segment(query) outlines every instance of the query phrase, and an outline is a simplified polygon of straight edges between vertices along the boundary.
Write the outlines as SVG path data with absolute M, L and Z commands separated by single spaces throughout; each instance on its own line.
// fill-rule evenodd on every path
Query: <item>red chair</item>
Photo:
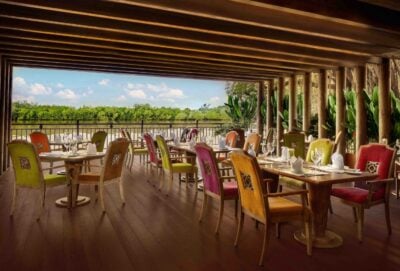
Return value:
M 156 168 L 158 174 L 160 168 L 162 168 L 162 162 L 158 155 L 157 150 L 155 145 L 154 140 L 150 134 L 149 133 L 145 133 L 143 136 L 146 144 L 149 156 L 149 162 L 151 169 L 154 167 Z
M 219 216 L 215 232 L 217 234 L 220 226 L 224 209 L 224 200 L 235 200 L 235 216 L 237 212 L 238 194 L 238 189 L 236 181 L 234 176 L 221 176 L 218 167 L 214 152 L 209 146 L 204 143 L 199 143 L 195 145 L 195 149 L 202 175 L 203 179 L 204 188 L 203 189 L 204 197 L 203 204 L 200 217 L 199 222 L 202 220 L 209 197 L 219 200 Z M 224 182 L 224 180 L 233 180 L 229 182 Z
M 342 200 L 342 202 L 353 207 L 353 209 L 358 228 L 358 238 L 361 243 L 362 237 L 364 214 L 364 209 L 368 209 L 373 206 L 380 204 L 384 204 L 385 208 L 385 214 L 388 233 L 391 234 L 391 228 L 389 204 L 390 185 L 393 180 L 392 176 L 394 159 L 395 155 L 395 150 L 383 144 L 368 144 L 361 147 L 358 154 L 358 158 L 355 167 L 362 171 L 368 171 L 379 175 L 376 180 L 364 182 L 356 182 L 353 187 L 340 187 L 332 189 L 331 195 Z
M 51 152 L 51 150 L 48 137 L 45 133 L 37 131 L 34 131 L 36 132 L 32 132 L 30 135 L 29 134 L 31 143 L 35 146 L 37 153 L 39 154 L 43 152 Z M 50 161 L 49 164 L 49 173 L 52 174 L 53 172 L 53 161 Z
M 199 130 L 196 128 L 192 128 L 188 134 L 187 139 L 187 141 L 191 141 L 192 139 L 197 137 L 198 136 Z
M 234 148 L 237 146 L 237 143 L 239 139 L 239 134 L 235 131 L 228 131 L 230 132 L 226 133 L 225 145 L 229 147 Z

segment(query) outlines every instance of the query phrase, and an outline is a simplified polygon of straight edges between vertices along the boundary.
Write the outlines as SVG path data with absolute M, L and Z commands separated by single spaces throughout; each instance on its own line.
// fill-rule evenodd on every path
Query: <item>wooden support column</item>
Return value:
M 304 76 L 304 81 L 303 79 L 304 84 L 303 89 L 303 132 L 308 133 L 310 127 L 311 111 L 311 89 L 312 85 L 311 74 L 310 72 L 306 72 Z
M 346 70 L 345 67 L 339 67 L 337 71 L 336 72 L 336 134 L 337 136 L 340 132 L 342 135 L 341 139 L 338 143 L 337 150 L 340 154 L 344 155 L 345 151 L 345 100 L 344 96 L 345 86 L 345 74 Z
M 284 84 L 284 77 L 279 77 L 278 83 L 277 98 L 277 105 L 276 124 L 277 124 L 276 131 L 276 152 L 279 156 L 280 155 L 280 151 L 281 141 L 283 137 L 283 132 L 282 119 L 279 114 L 279 112 L 283 113 L 283 107 L 282 100 L 283 102 Z
M 264 100 L 264 81 L 260 81 L 259 83 L 259 87 L 257 93 L 257 100 L 256 119 L 257 129 L 257 133 L 261 135 L 261 138 L 263 135 L 263 126 L 264 128 L 261 111 L 262 104 Z
M 326 80 L 327 76 L 327 72 L 325 69 L 321 69 L 319 75 L 319 85 L 318 106 L 318 138 L 325 138 L 326 136 L 326 131 L 323 127 L 326 123 L 326 113 L 327 103 L 326 98 L 327 88 L 327 84 Z
M 12 119 L 11 121 L 12 109 L 12 87 L 13 69 L 12 65 L 7 61 L 6 65 L 7 69 L 7 80 L 6 95 L 5 99 L 6 103 L 6 112 L 5 121 L 6 119 L 5 139 L 7 143 L 11 141 L 11 127 Z M 10 162 L 7 145 L 5 148 L 5 160 L 3 168 L 5 172 L 10 166 Z
M 289 110 L 288 129 L 289 131 L 293 131 L 296 126 L 296 81 L 296 75 L 292 75 L 290 78 L 290 82 L 289 101 Z
M 266 98 L 267 103 L 266 114 L 266 127 L 267 133 L 271 127 L 272 129 L 273 127 L 273 117 L 271 100 L 273 93 L 273 80 L 268 80 L 266 81 L 267 85 L 267 89 Z
M 357 154 L 360 146 L 367 143 L 367 135 L 366 116 L 366 112 L 363 91 L 365 89 L 366 81 L 366 66 L 360 66 L 356 68 L 356 123 L 356 127 L 355 150 Z
M 2 175 L 4 171 L 4 168 L 5 162 L 7 158 L 5 152 L 6 145 L 5 140 L 6 120 L 6 95 L 5 91 L 6 87 L 6 69 L 4 56 L 0 55 L 0 175 Z
M 390 92 L 390 59 L 384 57 L 380 66 L 379 75 L 379 142 L 382 142 L 382 139 L 387 139 L 389 143 L 389 139 L 391 128 L 391 124 L 390 117 L 391 113 Z

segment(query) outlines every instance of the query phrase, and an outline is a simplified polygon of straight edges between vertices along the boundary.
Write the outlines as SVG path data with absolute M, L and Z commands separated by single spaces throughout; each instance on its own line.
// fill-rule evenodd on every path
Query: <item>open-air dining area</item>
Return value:
M 0 1 L 0 270 L 347 270 L 400 270 L 400 3 L 390 0 L 328 1 L 221 0 L 217 1 L 117 0 L 95 1 Z

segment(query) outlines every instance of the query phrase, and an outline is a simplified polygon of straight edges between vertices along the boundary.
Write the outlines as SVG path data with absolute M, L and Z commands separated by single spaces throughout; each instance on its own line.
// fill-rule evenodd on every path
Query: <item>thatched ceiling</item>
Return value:
M 256 1 L 234 0 L 197 0 L 81 1 L 64 0 L 40 1 L 29 0 L 15 1 L 0 1 L 0 53 L 13 65 L 100 71 L 182 77 L 230 80 L 261 80 L 322 69 L 334 69 L 340 66 L 353 66 L 380 62 L 381 57 L 397 57 L 400 53 L 400 5 L 395 1 L 372 0 L 356 1 L 343 0 L 337 1 L 316 1 L 262 0 Z

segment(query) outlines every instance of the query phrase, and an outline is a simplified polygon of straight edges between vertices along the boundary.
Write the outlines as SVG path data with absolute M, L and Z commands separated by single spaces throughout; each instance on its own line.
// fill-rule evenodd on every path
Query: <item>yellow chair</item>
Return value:
M 294 154 L 296 157 L 300 157 L 304 159 L 305 155 L 305 136 L 303 133 L 297 132 L 288 132 L 283 135 L 283 146 L 294 149 Z
M 312 251 L 312 242 L 310 234 L 310 215 L 306 200 L 307 190 L 302 190 L 293 192 L 279 193 L 269 193 L 267 187 L 264 182 L 269 180 L 262 180 L 260 168 L 255 157 L 253 157 L 241 151 L 237 151 L 232 153 L 231 157 L 238 184 L 240 201 L 241 207 L 235 244 L 236 247 L 243 227 L 244 217 L 244 213 L 259 222 L 264 223 L 264 235 L 261 253 L 259 260 L 259 265 L 262 265 L 265 251 L 268 246 L 271 226 L 272 223 L 277 223 L 286 221 L 299 220 L 303 221 L 305 229 L 305 233 L 307 241 L 307 255 L 311 255 Z M 284 198 L 284 196 L 291 196 L 294 195 L 300 195 L 302 203 L 300 204 Z
M 133 140 L 129 131 L 125 130 L 125 132 L 126 136 L 130 143 L 129 148 L 129 166 L 128 166 L 131 170 L 133 163 L 135 154 L 136 155 L 138 155 L 140 163 L 145 162 L 147 162 L 146 156 L 147 157 L 149 153 L 148 148 L 144 147 L 143 142 L 136 142 Z
M 52 187 L 60 185 L 67 185 L 67 180 L 65 175 L 47 174 L 43 174 L 43 171 L 36 148 L 33 144 L 23 140 L 14 140 L 8 144 L 8 150 L 10 154 L 12 162 L 15 178 L 13 185 L 13 194 L 10 215 L 12 217 L 16 204 L 17 190 L 17 186 L 39 189 L 41 194 L 41 210 L 37 218 L 39 220 L 41 214 L 45 203 L 45 195 L 47 187 Z
M 113 182 L 119 182 L 120 194 L 123 204 L 125 203 L 125 199 L 124 194 L 122 180 L 121 181 L 122 170 L 128 149 L 129 143 L 127 139 L 123 138 L 118 138 L 110 143 L 107 149 L 105 156 L 103 165 L 101 167 L 101 172 L 88 172 L 80 174 L 77 179 L 78 184 L 91 184 L 96 186 L 94 187 L 99 187 L 99 193 L 100 201 L 103 212 L 105 211 L 104 200 L 104 185 Z
M 167 196 L 170 191 L 172 187 L 173 178 L 173 174 L 178 173 L 179 175 L 179 182 L 181 179 L 181 174 L 184 173 L 186 174 L 186 179 L 189 180 L 188 175 L 193 174 L 195 182 L 195 188 L 197 194 L 197 168 L 194 160 L 190 161 L 191 159 L 195 159 L 195 156 L 189 157 L 181 156 L 182 159 L 186 158 L 186 162 L 173 162 L 170 154 L 169 149 L 163 137 L 157 134 L 156 140 L 161 156 L 163 172 L 169 175 L 169 187 L 167 192 Z M 164 178 L 161 178 L 159 189 L 160 191 L 164 185 Z M 186 186 L 188 182 L 186 180 Z

